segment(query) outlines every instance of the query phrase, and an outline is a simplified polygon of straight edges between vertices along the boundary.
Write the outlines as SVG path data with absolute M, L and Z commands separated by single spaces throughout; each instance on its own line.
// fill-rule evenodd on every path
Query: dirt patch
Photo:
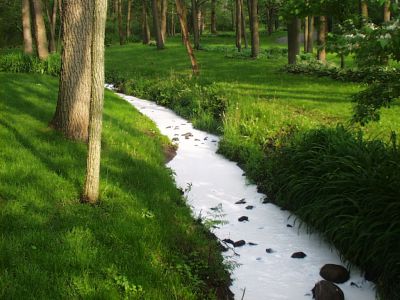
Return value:
M 177 152 L 177 146 L 175 145 L 169 144 L 165 144 L 167 145 L 163 145 L 163 155 L 164 153 L 165 163 L 171 162 L 170 161 L 176 156 Z

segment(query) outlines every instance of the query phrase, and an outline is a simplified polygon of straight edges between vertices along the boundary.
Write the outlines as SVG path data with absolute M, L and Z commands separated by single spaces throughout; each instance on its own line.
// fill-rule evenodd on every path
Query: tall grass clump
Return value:
M 379 140 L 364 141 L 361 133 L 355 134 L 340 126 L 336 128 L 323 128 L 311 130 L 295 136 L 284 145 L 269 151 L 265 164 L 267 177 L 264 183 L 278 204 L 294 212 L 300 219 L 318 230 L 337 247 L 342 256 L 364 269 L 369 277 L 377 282 L 379 291 L 383 299 L 400 299 L 400 242 L 400 153 L 394 133 L 390 144 Z
M 53 76 L 58 76 L 60 73 L 61 63 L 61 59 L 59 54 L 53 54 L 49 56 L 46 60 L 42 61 L 36 56 L 27 55 L 22 53 L 9 53 L 0 57 L 0 72 L 25 73 L 32 73 L 45 74 Z

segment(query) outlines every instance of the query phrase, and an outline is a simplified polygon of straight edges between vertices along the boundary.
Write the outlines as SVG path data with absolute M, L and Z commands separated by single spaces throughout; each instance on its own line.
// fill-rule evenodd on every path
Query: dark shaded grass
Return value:
M 94 207 L 80 204 L 78 200 L 82 185 L 86 160 L 86 148 L 85 144 L 70 142 L 47 127 L 52 116 L 57 96 L 57 82 L 54 78 L 30 75 L 0 73 L 1 86 L 0 95 L 0 299 L 67 299 L 76 298 L 95 299 L 132 298 L 159 299 L 195 299 L 214 298 L 218 289 L 222 290 L 228 281 L 216 243 L 208 238 L 208 233 L 191 218 L 190 211 L 172 181 L 170 171 L 165 168 L 161 149 L 168 141 L 158 135 L 155 126 L 130 106 L 110 93 L 106 93 L 102 161 L 101 203 Z

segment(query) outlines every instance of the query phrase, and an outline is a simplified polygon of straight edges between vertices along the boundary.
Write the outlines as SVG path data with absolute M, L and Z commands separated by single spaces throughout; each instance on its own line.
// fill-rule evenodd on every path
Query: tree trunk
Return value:
M 60 22 L 59 29 L 57 45 L 57 49 L 61 49 L 61 41 L 62 29 L 63 17 L 62 4 L 62 0 L 61 0 L 59 1 L 58 2 L 58 6 Z
M 132 33 L 131 29 L 132 25 L 132 0 L 128 0 L 127 9 L 127 16 L 126 33 L 126 37 L 128 41 L 130 40 Z
M 211 32 L 212 34 L 216 34 L 217 33 L 216 20 L 216 0 L 211 0 Z
M 367 0 L 361 0 L 361 16 L 363 20 L 364 23 L 368 21 L 369 14 L 368 9 L 368 5 Z
M 93 38 L 92 41 L 92 64 L 90 114 L 89 137 L 86 175 L 82 200 L 89 203 L 97 203 L 99 196 L 100 171 L 101 149 L 102 117 L 103 112 L 104 92 L 104 49 L 105 29 L 107 9 L 107 0 L 94 0 L 93 32 L 92 33 Z
M 56 42 L 55 33 L 56 27 L 57 9 L 58 5 L 57 2 L 59 1 L 55 0 L 54 0 L 53 5 L 51 16 L 50 14 L 49 5 L 48 7 L 48 2 L 45 2 L 46 6 L 46 9 L 47 17 L 49 21 L 50 28 L 50 32 L 49 49 L 51 53 L 57 52 L 56 51 Z
M 183 42 L 185 46 L 189 57 L 191 62 L 192 70 L 194 76 L 197 76 L 199 73 L 199 68 L 192 47 L 190 43 L 186 17 L 186 11 L 183 5 L 182 0 L 176 0 L 176 7 L 177 13 L 180 23 Z
M 149 44 L 150 40 L 150 31 L 148 23 L 147 12 L 146 0 L 142 0 L 142 35 L 143 33 L 142 40 L 143 44 Z
M 242 30 L 241 11 L 241 7 L 240 0 L 235 0 L 235 4 L 236 18 L 235 22 L 236 24 L 236 45 L 238 52 L 241 52 L 241 41 L 242 35 L 241 28 Z
M 391 13 L 390 8 L 391 2 L 390 0 L 386 0 L 386 2 L 384 4 L 383 8 L 384 22 L 389 22 L 391 19 Z
M 241 16 L 241 27 L 242 37 L 245 44 L 245 48 L 247 49 L 248 47 L 248 43 L 246 33 L 246 28 L 245 17 L 243 9 L 243 0 L 240 0 Z
M 171 36 L 175 36 L 176 35 L 175 20 L 175 14 L 174 9 L 172 6 L 171 13 Z
M 60 80 L 57 107 L 51 125 L 57 130 L 61 132 L 68 138 L 75 140 L 87 141 L 88 137 L 89 110 L 91 89 L 91 53 L 93 6 L 93 2 L 85 0 L 71 0 L 67 1 L 63 1 L 63 21 L 62 34 L 63 44 Z
M 313 53 L 313 49 L 314 35 L 314 17 L 312 16 L 308 16 L 308 28 L 307 49 L 307 53 Z
M 308 17 L 305 17 L 304 22 L 304 51 L 306 54 L 308 45 L 309 30 L 309 26 Z
M 164 49 L 164 44 L 161 32 L 160 23 L 159 13 L 158 8 L 158 1 L 156 0 L 152 0 L 152 4 L 153 20 L 154 34 L 156 38 L 157 49 L 160 50 Z
M 318 51 L 318 55 L 317 59 L 321 61 L 322 63 L 326 63 L 326 44 L 327 24 L 327 17 L 325 16 L 320 16 L 319 19 L 318 41 L 318 47 L 319 47 Z
M 299 18 L 294 18 L 288 21 L 288 63 L 291 64 L 296 64 L 296 60 L 298 53 L 299 55 L 300 49 L 299 34 L 301 22 Z
M 33 54 L 33 42 L 31 28 L 30 4 L 29 0 L 23 0 L 22 3 L 22 22 L 23 28 L 24 48 L 24 53 L 29 55 Z
M 47 38 L 45 25 L 44 21 L 43 14 L 42 0 L 32 0 L 33 5 L 34 17 L 34 21 L 35 27 L 34 25 L 35 32 L 36 46 L 38 55 L 41 60 L 45 60 L 48 56 L 49 52 L 48 51 L 48 42 Z
M 273 8 L 268 8 L 267 6 L 266 10 L 267 14 L 267 27 L 268 35 L 271 36 L 274 30 L 275 20 L 275 12 Z
M 123 45 L 125 42 L 124 32 L 123 30 L 122 13 L 122 0 L 118 0 L 117 12 L 118 14 L 118 25 L 119 39 L 120 45 Z
M 162 0 L 161 3 L 161 33 L 163 41 L 164 45 L 165 44 L 167 36 L 167 20 L 168 4 L 168 0 Z
M 198 12 L 197 1 L 195 0 L 191 0 L 192 10 L 192 23 L 193 29 L 194 47 L 197 51 L 198 50 L 200 49 L 200 40 L 199 29 L 198 16 Z
M 252 31 L 251 29 L 252 39 L 251 38 L 252 45 L 251 50 L 252 54 L 252 58 L 257 58 L 259 53 L 259 39 L 258 18 L 258 14 L 257 7 L 258 5 L 257 0 L 250 0 L 251 4 L 251 23 Z

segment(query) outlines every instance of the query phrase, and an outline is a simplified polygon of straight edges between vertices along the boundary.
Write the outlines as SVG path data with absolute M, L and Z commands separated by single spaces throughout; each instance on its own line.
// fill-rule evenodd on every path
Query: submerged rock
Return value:
M 245 198 L 244 198 L 236 202 L 234 203 L 236 204 L 246 204 L 247 202 L 246 203 Z
M 266 251 L 266 253 L 271 254 L 275 252 L 272 248 L 268 248 L 264 251 Z
M 247 216 L 243 216 L 239 218 L 238 221 L 240 222 L 249 221 L 249 218 Z
M 301 259 L 306 257 L 307 255 L 303 252 L 296 252 L 292 254 L 291 257 L 292 258 Z
M 336 283 L 343 283 L 349 280 L 350 276 L 350 274 L 348 270 L 344 267 L 340 265 L 334 264 L 325 264 L 320 270 L 320 276 L 326 280 Z
M 312 290 L 313 296 L 316 300 L 344 300 L 344 296 L 343 292 L 339 287 L 332 283 L 328 281 L 324 280 L 318 282 Z
M 239 241 L 234 242 L 233 246 L 236 247 L 240 247 L 245 245 L 247 243 L 243 240 L 239 240 Z
M 249 206 L 246 206 L 247 211 L 248 210 L 251 210 L 255 207 L 251 205 L 247 205 Z
M 223 243 L 224 241 L 225 243 L 234 245 L 235 243 L 233 240 L 229 239 L 223 239 Z

